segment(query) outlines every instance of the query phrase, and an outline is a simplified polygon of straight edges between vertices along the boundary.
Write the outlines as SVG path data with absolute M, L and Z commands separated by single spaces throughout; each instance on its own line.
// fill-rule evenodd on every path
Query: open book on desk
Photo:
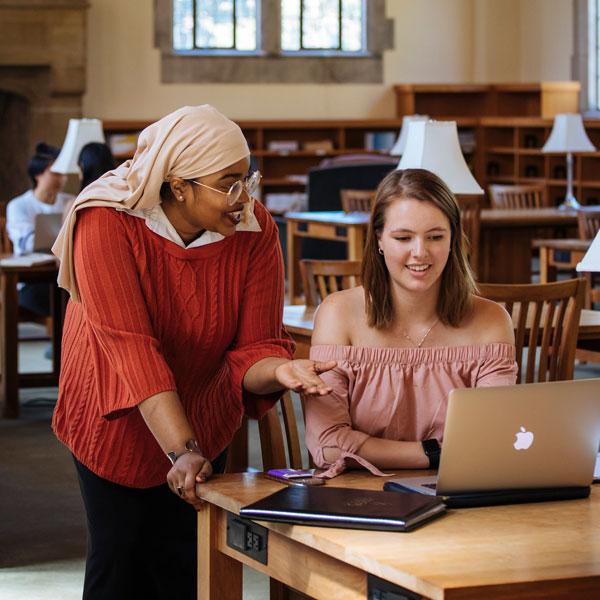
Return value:
M 46 253 L 28 253 L 28 254 L 8 256 L 0 259 L 0 266 L 5 267 L 28 267 L 45 264 L 56 263 L 58 262 L 57 258 L 52 254 Z

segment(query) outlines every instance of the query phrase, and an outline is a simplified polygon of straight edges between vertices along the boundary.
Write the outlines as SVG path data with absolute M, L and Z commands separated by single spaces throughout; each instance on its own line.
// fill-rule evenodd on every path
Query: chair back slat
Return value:
M 556 303 L 550 302 L 545 306 L 545 314 L 543 318 L 542 335 L 540 344 L 539 375 L 538 381 L 546 381 L 546 374 L 552 371 L 551 354 L 551 350 L 555 345 L 555 321 Z M 556 362 L 553 367 L 556 368 Z
M 371 190 L 341 189 L 340 194 L 342 208 L 345 213 L 358 212 L 370 212 L 376 192 Z
M 292 468 L 302 468 L 302 458 L 300 446 L 300 438 L 298 432 L 298 427 L 291 395 L 288 391 L 281 399 L 282 416 L 285 429 L 285 433 L 287 445 L 289 466 Z
M 494 184 L 489 186 L 488 190 L 492 208 L 511 209 L 517 209 L 540 208 L 549 206 L 546 188 L 544 185 L 498 185 Z
M 258 422 L 259 433 L 263 466 L 264 471 L 276 468 L 287 468 L 287 462 L 278 411 L 278 407 L 276 404 L 272 409 L 267 412 Z
M 572 379 L 573 373 L 579 321 L 586 291 L 586 280 L 581 278 L 566 281 L 543 284 L 480 284 L 479 289 L 482 296 L 503 304 L 511 316 L 515 327 L 515 338 L 517 361 L 519 368 L 517 382 L 522 383 L 531 383 L 535 381 L 551 381 Z M 522 370 L 523 354 L 524 347 L 528 347 L 528 357 L 525 371 Z M 537 373 L 534 365 L 533 360 L 537 360 Z M 515 306 L 518 302 L 519 307 L 517 313 Z
M 311 306 L 316 306 L 328 295 L 335 292 L 357 286 L 361 284 L 361 261 L 333 260 L 320 260 L 304 259 L 300 261 L 300 265 L 306 305 Z
M 290 393 L 286 392 L 278 403 L 258 421 L 263 467 L 264 471 L 276 468 L 302 468 L 302 458 L 296 418 Z M 280 420 L 279 412 L 283 413 Z
M 537 340 L 539 335 L 540 325 L 540 321 L 542 314 L 543 307 L 541 302 L 536 302 L 532 304 L 533 308 L 533 318 L 530 324 L 530 333 L 528 347 L 536 348 Z M 536 352 L 528 352 L 527 359 L 526 376 L 525 374 L 526 380 L 533 381 L 535 376 L 536 358 Z

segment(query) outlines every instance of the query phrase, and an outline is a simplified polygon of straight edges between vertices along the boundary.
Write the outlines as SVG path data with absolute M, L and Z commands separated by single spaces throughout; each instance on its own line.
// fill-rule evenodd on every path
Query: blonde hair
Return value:
M 384 228 L 386 211 L 392 202 L 399 199 L 414 199 L 425 202 L 430 202 L 440 209 L 449 220 L 451 232 L 450 252 L 442 275 L 437 305 L 437 313 L 441 322 L 454 327 L 458 326 L 471 309 L 473 295 L 478 290 L 467 258 L 467 242 L 462 229 L 459 206 L 453 194 L 442 180 L 434 174 L 424 169 L 406 169 L 393 171 L 385 177 L 378 187 L 372 209 L 362 267 L 362 280 L 364 289 L 367 318 L 369 326 L 380 329 L 391 326 L 394 318 L 394 309 L 392 300 L 390 276 L 384 258 L 379 252 L 379 238 Z

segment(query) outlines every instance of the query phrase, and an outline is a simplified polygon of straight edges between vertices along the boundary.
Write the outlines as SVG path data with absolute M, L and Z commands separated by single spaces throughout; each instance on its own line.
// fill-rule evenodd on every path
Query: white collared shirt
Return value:
M 156 234 L 172 242 L 185 249 L 190 249 L 217 242 L 225 238 L 217 232 L 207 231 L 187 245 L 183 241 L 172 224 L 167 217 L 163 210 L 161 205 L 157 205 L 147 209 L 135 210 L 124 208 L 117 208 L 117 210 L 125 212 L 135 217 L 144 219 L 147 227 Z M 236 231 L 262 231 L 252 209 L 250 213 L 251 217 L 248 223 L 240 223 L 235 227 Z

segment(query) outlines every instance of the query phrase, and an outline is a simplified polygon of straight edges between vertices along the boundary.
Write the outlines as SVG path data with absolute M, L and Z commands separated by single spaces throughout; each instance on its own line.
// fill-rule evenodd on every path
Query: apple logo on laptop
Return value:
M 534 440 L 534 435 L 532 432 L 528 431 L 521 425 L 520 431 L 515 434 L 516 440 L 513 445 L 516 450 L 527 450 L 532 444 Z

